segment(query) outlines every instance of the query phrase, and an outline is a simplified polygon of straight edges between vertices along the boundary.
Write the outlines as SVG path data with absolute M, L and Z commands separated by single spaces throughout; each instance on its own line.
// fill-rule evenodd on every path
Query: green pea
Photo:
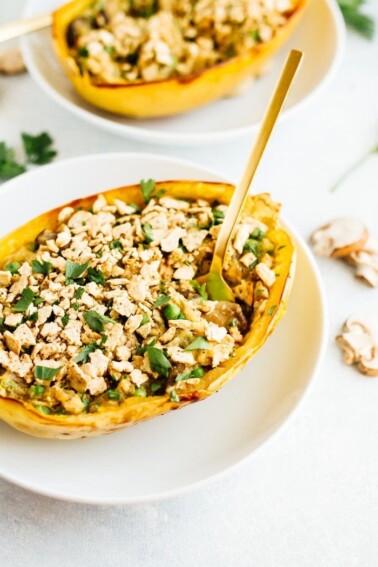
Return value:
M 45 387 L 42 385 L 35 385 L 37 384 L 30 386 L 30 396 L 33 397 L 37 397 L 42 395 L 45 391 Z
M 107 393 L 108 398 L 114 400 L 119 400 L 121 396 L 120 393 L 115 390 L 109 390 Z
M 190 374 L 191 374 L 191 377 L 195 378 L 199 378 L 203 376 L 205 374 L 205 370 L 201 367 L 197 367 L 192 370 Z
M 36 405 L 35 408 L 36 409 L 41 412 L 47 415 L 51 414 L 52 413 L 50 408 L 46 406 L 40 405 Z
M 172 319 L 174 320 L 179 318 L 181 314 L 179 307 L 174 304 L 169 303 L 166 307 L 165 307 L 163 312 L 166 319 L 168 320 Z
M 145 388 L 144 387 L 140 387 L 135 389 L 134 395 L 138 397 L 147 397 L 147 393 Z

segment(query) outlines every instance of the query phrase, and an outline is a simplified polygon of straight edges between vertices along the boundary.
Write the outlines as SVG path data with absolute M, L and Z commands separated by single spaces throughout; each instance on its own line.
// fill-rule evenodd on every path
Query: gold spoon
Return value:
M 196 279 L 201 283 L 205 283 L 210 299 L 220 301 L 234 301 L 234 295 L 231 288 L 224 279 L 222 273 L 226 252 L 247 196 L 248 191 L 273 129 L 284 103 L 304 53 L 297 50 L 291 50 L 265 114 L 258 135 L 251 152 L 244 172 L 234 192 L 222 225 L 216 243 L 214 253 L 209 272 L 205 275 Z
M 52 14 L 45 14 L 37 16 L 26 19 L 13 22 L 0 26 L 0 44 L 7 41 L 39 30 L 45 28 L 49 27 L 52 23 Z

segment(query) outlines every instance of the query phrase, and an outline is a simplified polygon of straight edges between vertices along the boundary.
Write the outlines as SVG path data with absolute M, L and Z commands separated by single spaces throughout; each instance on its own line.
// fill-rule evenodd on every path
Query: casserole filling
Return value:
M 82 71 L 88 72 L 95 82 L 109 84 L 135 82 L 147 82 L 190 75 L 239 55 L 246 54 L 251 48 L 270 41 L 280 27 L 285 25 L 295 8 L 296 0 L 97 0 L 92 3 L 88 10 L 68 26 L 66 37 L 72 55 Z
M 249 216 L 242 217 L 236 228 L 225 263 L 224 276 L 234 292 L 236 302 L 210 301 L 205 288 L 194 279 L 208 271 L 216 240 L 227 209 L 225 205 L 200 199 L 191 201 L 174 198 L 157 189 L 152 179 L 140 184 L 145 204 L 143 208 L 117 199 L 109 205 L 103 195 L 98 196 L 90 210 L 68 206 L 60 209 L 56 229 L 41 231 L 36 241 L 9 260 L 0 270 L 0 396 L 31 402 L 42 413 L 77 414 L 96 411 L 103 405 L 117 405 L 130 396 L 142 397 L 169 394 L 171 401 L 180 402 L 180 388 L 189 384 L 195 389 L 206 371 L 219 366 L 233 355 L 249 329 L 251 320 L 264 312 L 271 288 L 279 275 L 274 272 L 276 250 L 263 223 Z

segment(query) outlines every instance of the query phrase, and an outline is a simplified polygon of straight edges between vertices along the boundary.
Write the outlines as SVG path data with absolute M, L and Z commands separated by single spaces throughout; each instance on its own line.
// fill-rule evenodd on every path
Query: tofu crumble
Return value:
M 294 0 L 132 0 L 95 0 L 87 11 L 70 23 L 66 35 L 71 54 L 81 70 L 89 73 L 95 83 L 109 83 L 147 82 L 191 75 L 241 54 L 246 54 L 249 49 L 270 41 L 291 16 L 298 3 Z
M 205 284 L 201 285 L 194 279 L 208 271 L 217 237 L 228 206 L 202 199 L 188 200 L 174 198 L 157 189 L 153 179 L 140 184 L 145 203 L 144 208 L 116 199 L 109 204 L 104 195 L 99 195 L 90 209 L 67 206 L 59 211 L 56 228 L 42 231 L 24 253 L 17 252 L 18 261 L 8 261 L 0 270 L 0 396 L 29 402 L 39 411 L 46 414 L 78 414 L 97 411 L 103 406 L 116 406 L 128 398 L 167 395 L 175 402 L 180 402 L 180 392 L 189 384 L 195 389 L 207 371 L 219 366 L 235 354 L 236 349 L 242 344 L 253 317 L 263 312 L 276 277 L 274 270 L 275 249 L 267 234 L 267 226 L 250 216 L 242 216 L 230 244 L 223 274 L 234 292 L 236 303 L 209 300 Z

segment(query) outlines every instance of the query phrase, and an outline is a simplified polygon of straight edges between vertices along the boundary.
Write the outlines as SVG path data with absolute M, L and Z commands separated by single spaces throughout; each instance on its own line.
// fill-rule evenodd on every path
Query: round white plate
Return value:
M 300 237 L 289 227 L 297 244 L 298 266 L 287 314 L 265 346 L 237 377 L 212 398 L 181 410 L 105 437 L 74 441 L 41 440 L 20 433 L 0 422 L 0 475 L 12 482 L 37 492 L 64 499 L 92 503 L 128 503 L 154 500 L 181 493 L 214 478 L 252 454 L 278 431 L 297 407 L 307 391 L 322 358 L 326 336 L 326 322 L 323 291 L 317 268 L 307 247 Z M 216 173 L 189 162 L 166 157 L 146 154 L 105 154 L 59 162 L 23 175 L 0 188 L 0 237 L 16 227 L 43 212 L 73 199 L 118 186 L 136 183 L 142 178 L 222 180 Z
M 302 21 L 287 45 L 281 51 L 272 63 L 272 67 L 264 77 L 254 83 L 244 95 L 219 101 L 187 114 L 170 118 L 140 121 L 116 116 L 91 106 L 77 95 L 56 59 L 52 49 L 49 29 L 23 39 L 23 53 L 29 72 L 42 89 L 58 103 L 81 118 L 99 127 L 119 135 L 143 141 L 172 145 L 194 145 L 215 143 L 234 138 L 256 131 L 289 48 L 297 48 L 304 51 L 305 59 L 289 98 L 284 116 L 288 117 L 305 102 L 309 100 L 326 85 L 340 63 L 344 42 L 345 28 L 339 11 L 334 0 L 315 0 L 310 3 Z M 62 0 L 28 0 L 24 15 L 28 16 L 50 11 L 62 4 Z

